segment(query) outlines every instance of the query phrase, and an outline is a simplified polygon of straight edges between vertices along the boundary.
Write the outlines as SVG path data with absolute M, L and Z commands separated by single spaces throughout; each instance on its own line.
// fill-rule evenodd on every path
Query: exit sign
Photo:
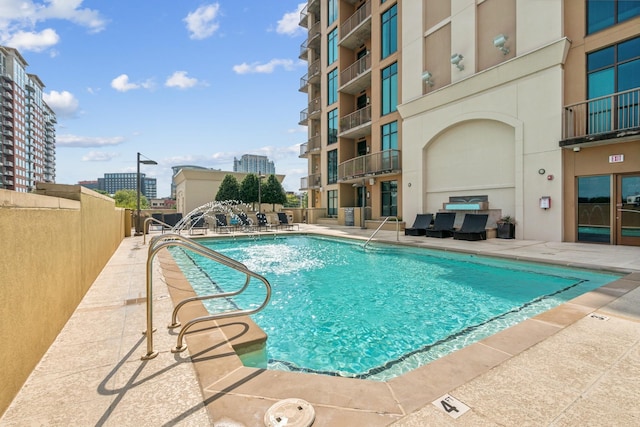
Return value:
M 624 161 L 624 155 L 622 154 L 618 154 L 614 155 L 610 155 L 609 158 L 609 163 L 619 163 Z

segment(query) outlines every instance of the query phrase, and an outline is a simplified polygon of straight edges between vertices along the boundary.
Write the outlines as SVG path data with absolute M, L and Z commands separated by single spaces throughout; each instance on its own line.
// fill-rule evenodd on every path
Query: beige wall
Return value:
M 174 183 L 176 186 L 176 210 L 180 213 L 187 214 L 197 208 L 207 203 L 214 201 L 224 177 L 229 174 L 234 175 L 239 183 L 249 174 L 245 173 L 210 170 L 182 169 L 174 178 Z M 275 175 L 277 180 L 282 183 L 286 175 Z M 269 210 L 271 205 L 263 204 L 263 210 L 269 208 Z M 263 182 L 267 182 L 265 177 Z
M 0 339 L 4 345 L 0 351 L 0 365 L 2 369 L 2 386 L 0 390 L 0 413 L 4 412 L 15 395 L 69 318 L 93 282 L 119 245 L 124 236 L 125 211 L 115 207 L 113 199 L 78 186 L 38 184 L 38 194 L 28 194 L 0 189 L 0 232 L 4 248 L 0 265 L 0 313 L 4 314 L 0 326 Z

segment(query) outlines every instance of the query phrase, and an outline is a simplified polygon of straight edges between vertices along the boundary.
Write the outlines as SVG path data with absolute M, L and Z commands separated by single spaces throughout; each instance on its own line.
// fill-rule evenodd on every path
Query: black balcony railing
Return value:
M 616 93 L 609 95 L 591 99 L 564 107 L 563 115 L 563 139 L 581 138 L 614 132 L 640 128 L 640 88 Z

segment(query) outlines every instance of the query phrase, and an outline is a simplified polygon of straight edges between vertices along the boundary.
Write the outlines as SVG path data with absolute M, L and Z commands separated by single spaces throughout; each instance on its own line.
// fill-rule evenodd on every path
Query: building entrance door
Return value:
M 625 245 L 640 246 L 640 174 L 635 174 L 631 175 L 616 175 L 616 207 L 615 224 L 617 244 Z

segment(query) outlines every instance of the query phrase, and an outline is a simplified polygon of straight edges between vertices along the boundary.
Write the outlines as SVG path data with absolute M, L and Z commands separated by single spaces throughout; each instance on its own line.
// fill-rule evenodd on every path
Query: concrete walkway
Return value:
M 315 426 L 388 425 L 404 426 L 541 425 L 565 426 L 582 425 L 615 426 L 640 425 L 640 273 L 640 248 L 631 247 L 493 239 L 479 242 L 468 242 L 400 236 L 401 243 L 435 248 L 622 271 L 632 273 L 605 290 L 594 293 L 586 300 L 564 304 L 561 310 L 544 313 L 537 318 L 538 327 L 556 328 L 552 334 L 533 346 L 513 352 L 501 341 L 510 335 L 508 330 L 477 345 L 496 348 L 504 345 L 504 360 L 446 391 L 456 409 L 444 412 L 439 393 L 433 401 L 416 407 L 398 405 L 399 411 L 348 411 L 349 417 L 337 418 L 331 414 L 340 405 L 338 401 L 317 406 Z M 211 387 L 202 383 L 203 374 L 198 372 L 188 352 L 174 354 L 169 351 L 175 344 L 175 333 L 164 328 L 173 308 L 166 282 L 158 263 L 154 263 L 154 314 L 157 330 L 153 337 L 159 356 L 149 361 L 139 360 L 146 352 L 145 338 L 141 333 L 146 326 L 145 281 L 147 246 L 142 245 L 142 236 L 125 239 L 86 295 L 74 314 L 0 420 L 0 426 L 208 426 L 260 426 L 264 413 L 240 414 L 252 408 L 249 402 L 262 400 L 259 408 L 268 408 L 275 400 L 236 393 L 234 403 L 204 397 Z M 300 231 L 368 237 L 373 230 L 303 225 Z M 376 238 L 396 242 L 396 232 L 382 230 Z M 413 384 L 416 390 L 430 387 L 429 381 Z M 455 365 L 451 369 L 462 371 L 465 366 Z M 309 385 L 309 396 L 314 396 L 313 386 Z

